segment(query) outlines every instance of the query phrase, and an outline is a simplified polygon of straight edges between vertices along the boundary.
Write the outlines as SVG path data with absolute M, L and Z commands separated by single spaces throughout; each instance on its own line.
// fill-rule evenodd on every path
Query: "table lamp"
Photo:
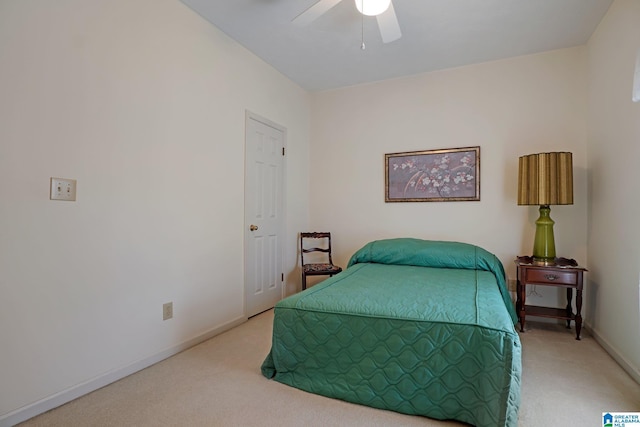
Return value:
M 518 193 L 518 205 L 539 205 L 539 217 L 536 221 L 536 231 L 533 252 L 533 264 L 538 265 L 554 265 L 556 256 L 553 229 L 554 222 L 550 217 L 550 205 L 562 205 L 573 204 L 573 184 L 572 153 L 566 152 L 552 152 L 527 155 L 519 158 Z

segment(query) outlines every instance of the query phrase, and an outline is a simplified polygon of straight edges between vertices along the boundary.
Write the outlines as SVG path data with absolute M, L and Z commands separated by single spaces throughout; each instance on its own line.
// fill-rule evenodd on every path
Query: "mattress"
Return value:
M 300 293 L 280 301 L 275 307 L 272 347 L 262 366 L 263 375 L 280 382 L 313 393 L 378 408 L 439 419 L 452 419 L 478 426 L 516 426 L 520 399 L 521 353 L 520 341 L 514 326 L 517 318 L 507 290 L 502 265 L 496 257 L 479 247 L 455 242 L 435 242 L 412 239 L 392 239 L 370 243 L 354 254 L 345 271 Z

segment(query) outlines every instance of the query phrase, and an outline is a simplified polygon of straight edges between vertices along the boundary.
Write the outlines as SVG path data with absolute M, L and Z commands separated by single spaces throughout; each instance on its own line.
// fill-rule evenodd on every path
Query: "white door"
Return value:
M 283 186 L 284 144 L 285 130 L 267 120 L 248 113 L 246 124 L 245 161 L 245 289 L 246 315 L 250 317 L 273 307 L 283 296 Z

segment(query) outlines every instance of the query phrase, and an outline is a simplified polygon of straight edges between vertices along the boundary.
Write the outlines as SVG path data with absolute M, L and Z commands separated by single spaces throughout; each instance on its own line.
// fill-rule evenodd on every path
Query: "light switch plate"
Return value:
M 50 180 L 50 200 L 76 201 L 76 180 L 52 177 Z

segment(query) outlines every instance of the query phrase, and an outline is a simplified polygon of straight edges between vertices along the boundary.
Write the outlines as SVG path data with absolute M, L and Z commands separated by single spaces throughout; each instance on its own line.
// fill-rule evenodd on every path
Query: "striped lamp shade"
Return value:
M 573 204 L 573 183 L 572 152 L 552 152 L 527 155 L 519 158 L 518 193 L 518 205 L 564 205 Z

